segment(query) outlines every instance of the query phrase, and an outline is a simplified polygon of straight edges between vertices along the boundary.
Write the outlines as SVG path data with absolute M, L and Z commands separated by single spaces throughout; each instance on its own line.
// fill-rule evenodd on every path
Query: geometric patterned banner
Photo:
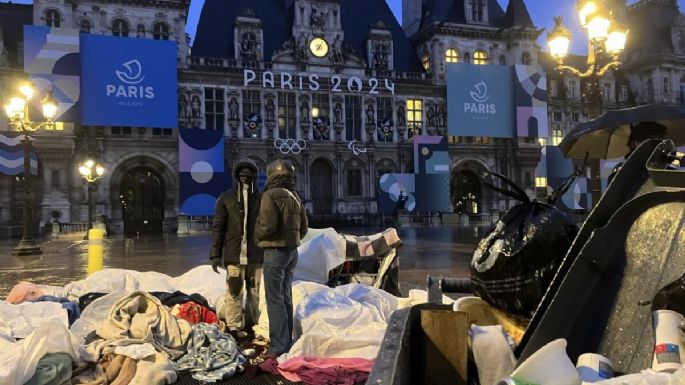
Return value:
M 31 104 L 33 108 L 31 112 L 32 116 L 41 116 L 40 103 L 47 94 L 52 90 L 52 95 L 58 105 L 55 121 L 70 122 L 80 122 L 80 51 L 79 30 L 73 29 L 25 25 L 24 30 L 24 71 L 28 74 L 35 91 Z
M 0 174 L 4 175 L 13 176 L 23 175 L 24 158 L 23 145 L 21 141 L 25 135 L 15 131 L 4 131 L 0 133 Z M 31 175 L 38 175 L 38 157 L 32 146 L 30 152 L 30 171 Z
M 231 181 L 230 174 L 224 171 L 224 141 L 223 130 L 199 129 L 179 129 L 179 148 L 180 210 L 182 214 L 204 216 L 213 215 L 216 201 L 220 194 L 229 188 Z
M 416 211 L 421 212 L 452 212 L 452 207 L 450 193 L 449 157 L 447 140 L 447 136 L 414 136 L 414 150 L 416 197 Z
M 517 136 L 522 137 L 537 138 L 539 137 L 548 138 L 547 96 L 546 79 L 546 75 L 542 68 L 538 66 L 514 65 L 515 78 L 514 91 L 516 110 L 516 118 Z

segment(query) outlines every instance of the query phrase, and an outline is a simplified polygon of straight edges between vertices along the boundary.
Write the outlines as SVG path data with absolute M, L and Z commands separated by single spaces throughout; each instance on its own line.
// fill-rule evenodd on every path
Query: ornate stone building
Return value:
M 377 212 L 378 177 L 386 172 L 413 172 L 413 135 L 443 135 L 447 132 L 446 63 L 463 62 L 484 65 L 541 64 L 548 69 L 550 144 L 557 143 L 572 125 L 587 118 L 581 80 L 558 75 L 535 43 L 542 31 L 535 27 L 522 0 L 510 0 L 505 10 L 494 0 L 403 0 L 403 26 L 399 25 L 384 0 L 205 0 L 192 50 L 185 28 L 189 2 L 182 0 L 128 1 L 36 0 L 33 6 L 0 3 L 1 49 L 0 54 L 0 88 L 7 91 L 22 74 L 21 24 L 28 23 L 76 28 L 86 32 L 138 38 L 168 39 L 178 41 L 178 127 L 223 131 L 226 139 L 225 164 L 229 169 L 241 158 L 252 158 L 262 169 L 275 158 L 286 157 L 297 166 L 299 188 L 312 215 L 340 213 L 361 215 Z M 178 139 L 176 130 L 133 127 L 85 127 L 60 123 L 54 130 L 37 132 L 35 145 L 41 159 L 41 180 L 35 198 L 44 224 L 51 210 L 61 210 L 63 223 L 86 221 L 86 188 L 77 171 L 77 163 L 90 153 L 101 158 L 107 171 L 98 188 L 96 213 L 109 216 L 114 232 L 132 231 L 155 232 L 174 229 L 179 212 Z M 454 211 L 476 214 L 502 211 L 512 204 L 482 188 L 482 176 L 487 170 L 507 175 L 533 193 L 540 142 L 510 139 L 449 137 Z M 672 103 L 684 100 L 676 85 L 682 83 L 682 16 L 676 16 L 654 36 L 669 35 L 673 40 L 654 55 L 648 42 L 630 47 L 625 71 L 605 79 L 605 106 L 610 107 L 667 96 Z M 0 225 L 20 222 L 15 178 L 0 177 Z M 644 23 L 641 12 L 673 12 L 675 1 L 645 0 L 633 6 L 621 8 L 621 1 L 613 1 L 618 10 L 624 10 L 629 23 Z M 658 28 L 647 24 L 632 28 L 631 36 L 643 34 L 636 28 Z

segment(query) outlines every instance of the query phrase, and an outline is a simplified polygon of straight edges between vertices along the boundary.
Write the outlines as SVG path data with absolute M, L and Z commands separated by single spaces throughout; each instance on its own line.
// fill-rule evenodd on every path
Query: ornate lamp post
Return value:
M 100 164 L 91 159 L 87 159 L 79 165 L 79 172 L 87 183 L 88 216 L 88 230 L 92 228 L 93 209 L 92 194 L 92 190 L 94 190 L 96 182 L 101 179 L 105 171 L 104 167 Z M 87 231 L 84 239 L 88 239 L 88 231 Z
M 555 18 L 556 27 L 546 36 L 551 55 L 557 60 L 556 69 L 562 73 L 565 71 L 577 77 L 587 79 L 586 98 L 589 104 L 589 118 L 595 118 L 601 114 L 602 108 L 601 90 L 599 81 L 607 72 L 622 65 L 619 57 L 624 51 L 627 35 L 627 30 L 615 20 L 611 20 L 610 16 L 602 7 L 601 1 L 585 0 L 578 0 L 578 9 L 581 25 L 588 33 L 589 44 L 587 66 L 585 71 L 564 64 L 564 59 L 568 55 L 571 33 L 562 23 L 563 19 L 560 15 Z M 601 196 L 601 184 L 599 170 L 599 159 L 593 159 L 590 164 L 591 170 L 591 183 L 593 206 L 597 204 Z
M 23 211 L 23 226 L 22 237 L 20 241 L 13 251 L 13 255 L 35 255 L 42 254 L 40 247 L 35 243 L 33 223 L 31 190 L 32 180 L 30 169 L 30 159 L 31 139 L 29 134 L 43 127 L 52 127 L 57 110 L 57 104 L 53 98 L 51 91 L 41 102 L 43 116 L 46 120 L 42 122 L 35 122 L 30 119 L 29 110 L 29 103 L 35 93 L 30 83 L 24 83 L 19 88 L 21 96 L 11 97 L 9 104 L 5 105 L 5 111 L 10 121 L 11 125 L 24 134 L 22 141 L 24 155 L 23 174 L 22 179 L 24 188 Z

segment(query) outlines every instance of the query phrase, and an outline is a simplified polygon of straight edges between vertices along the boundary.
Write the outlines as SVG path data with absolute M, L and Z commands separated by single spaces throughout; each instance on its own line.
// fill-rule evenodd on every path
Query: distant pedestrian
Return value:
M 292 344 L 293 318 L 292 289 L 293 274 L 298 260 L 297 248 L 308 230 L 308 221 L 304 205 L 295 189 L 295 169 L 289 161 L 277 160 L 267 166 L 267 180 L 259 211 L 255 231 L 255 236 L 258 246 L 264 249 L 264 283 L 268 317 L 270 345 L 266 357 L 276 357 L 289 351 Z
M 259 289 L 262 272 L 263 251 L 257 247 L 254 237 L 254 230 L 262 196 L 256 185 L 258 169 L 253 162 L 246 160 L 238 163 L 234 169 L 234 188 L 223 193 L 217 200 L 213 225 L 212 247 L 210 253 L 213 268 L 216 273 L 223 257 L 223 264 L 226 268 L 227 293 L 223 313 L 227 327 L 236 338 L 246 336 L 246 332 L 259 321 Z M 243 311 L 243 287 L 246 291 L 245 308 Z

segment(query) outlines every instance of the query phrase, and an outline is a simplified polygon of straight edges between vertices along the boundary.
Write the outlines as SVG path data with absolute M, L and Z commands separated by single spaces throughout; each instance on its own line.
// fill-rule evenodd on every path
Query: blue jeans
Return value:
M 264 250 L 263 272 L 264 276 L 263 282 L 269 322 L 269 333 L 270 345 L 268 353 L 278 356 L 289 351 L 292 344 L 293 318 L 292 289 L 293 274 L 298 258 L 297 248 L 269 248 Z

